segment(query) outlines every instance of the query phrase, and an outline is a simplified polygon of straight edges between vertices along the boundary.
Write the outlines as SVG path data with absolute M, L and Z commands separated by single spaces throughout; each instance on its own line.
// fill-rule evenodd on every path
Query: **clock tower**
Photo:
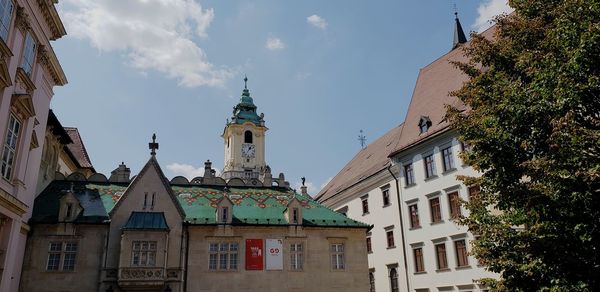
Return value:
M 222 177 L 225 179 L 235 178 L 250 179 L 256 178 L 268 168 L 265 162 L 265 144 L 264 142 L 265 134 L 268 129 L 264 124 L 263 114 L 258 115 L 256 112 L 257 107 L 255 105 L 247 87 L 247 77 L 244 78 L 245 86 L 239 102 L 233 109 L 233 116 L 228 120 L 223 132 L 224 146 L 225 153 L 224 168 Z

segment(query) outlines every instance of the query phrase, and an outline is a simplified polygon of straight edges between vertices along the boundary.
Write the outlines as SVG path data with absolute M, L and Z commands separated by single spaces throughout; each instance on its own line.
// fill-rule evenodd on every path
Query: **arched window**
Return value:
M 244 138 L 244 143 L 253 143 L 253 141 L 252 132 L 248 130 L 249 131 L 245 131 Z
M 391 268 L 389 272 L 390 283 L 391 289 L 392 292 L 399 292 L 398 277 L 398 276 L 396 268 Z
M 373 272 L 369 272 L 369 278 L 370 288 L 370 292 L 374 292 L 376 291 L 375 288 L 375 281 L 374 274 Z

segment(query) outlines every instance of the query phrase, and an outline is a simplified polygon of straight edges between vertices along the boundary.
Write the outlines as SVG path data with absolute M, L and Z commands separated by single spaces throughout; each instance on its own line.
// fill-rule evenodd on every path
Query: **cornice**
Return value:
M 64 26 L 62 22 L 54 5 L 59 0 L 37 0 L 37 2 L 43 15 L 47 25 L 50 28 L 51 34 L 50 40 L 55 40 L 60 38 L 65 35 L 66 35 L 66 31 Z
M 2 206 L 6 208 L 12 212 L 20 216 L 21 216 L 27 211 L 28 207 L 27 205 L 8 193 L 1 189 L 0 190 L 0 206 Z
M 16 18 L 15 23 L 16 27 L 25 32 L 31 29 L 31 22 L 29 16 L 25 11 L 25 10 L 22 6 L 18 6 L 17 9 L 16 14 Z
M 38 62 L 49 72 L 52 79 L 56 85 L 62 86 L 68 83 L 66 76 L 52 48 L 43 45 L 39 45 L 37 55 Z

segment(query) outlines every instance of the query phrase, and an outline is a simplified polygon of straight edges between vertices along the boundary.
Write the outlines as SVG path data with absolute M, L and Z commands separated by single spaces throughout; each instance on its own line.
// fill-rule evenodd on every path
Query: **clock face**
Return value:
M 242 149 L 241 149 L 243 158 L 244 157 L 251 158 L 253 158 L 255 157 L 255 145 L 251 144 L 245 144 L 247 143 L 243 144 L 242 145 Z

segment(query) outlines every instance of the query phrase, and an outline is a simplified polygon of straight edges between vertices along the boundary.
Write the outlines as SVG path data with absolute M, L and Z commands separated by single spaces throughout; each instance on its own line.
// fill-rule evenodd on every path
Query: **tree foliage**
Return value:
M 463 48 L 470 62 L 455 64 L 472 78 L 461 89 L 453 93 L 470 108 L 467 112 L 448 107 L 448 115 L 452 125 L 472 148 L 462 157 L 483 175 L 477 178 L 463 178 L 468 185 L 480 185 L 482 193 L 465 204 L 471 215 L 460 220 L 479 238 L 473 243 L 472 252 L 487 269 L 501 274 L 500 280 L 485 280 L 494 289 L 504 291 L 591 291 L 600 289 L 599 235 L 600 221 L 600 0 L 511 0 L 515 13 L 498 17 L 491 37 L 473 34 L 471 42 Z

